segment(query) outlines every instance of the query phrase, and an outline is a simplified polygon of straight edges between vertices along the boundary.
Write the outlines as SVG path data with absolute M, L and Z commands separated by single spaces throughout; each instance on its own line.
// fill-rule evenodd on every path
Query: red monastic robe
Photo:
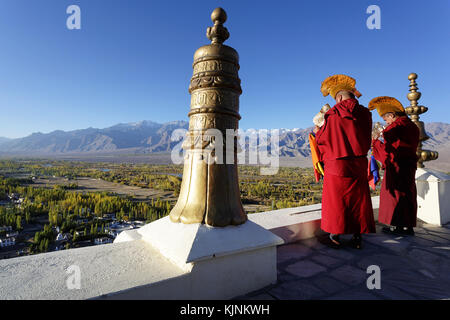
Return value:
M 320 153 L 321 160 L 324 164 L 324 179 L 322 201 L 322 216 L 321 227 L 324 231 L 335 234 L 364 233 L 375 233 L 375 225 L 367 175 L 368 162 L 367 157 L 371 142 L 372 116 L 368 109 L 360 105 L 356 99 L 347 99 L 336 105 L 325 114 L 325 123 L 317 133 L 316 138 Z
M 408 117 L 404 116 L 399 118 L 385 129 L 383 133 L 384 143 L 379 140 L 374 140 L 372 151 L 376 159 L 381 162 L 385 171 L 381 188 L 380 197 L 380 204 L 378 221 L 384 224 L 402 227 L 415 227 L 417 215 L 417 193 L 415 181 L 415 175 L 417 167 L 417 157 L 416 152 L 419 141 L 419 128 Z

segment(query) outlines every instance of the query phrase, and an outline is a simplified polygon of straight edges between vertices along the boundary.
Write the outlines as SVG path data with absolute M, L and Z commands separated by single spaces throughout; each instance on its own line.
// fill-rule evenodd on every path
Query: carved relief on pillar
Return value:
M 235 130 L 238 129 L 238 122 L 236 118 L 231 116 L 222 114 L 218 114 L 198 113 L 190 117 L 189 124 L 189 130 L 198 130 L 217 129 L 223 131 L 227 129 L 231 129 Z
M 233 89 L 240 93 L 243 93 L 240 84 L 241 82 L 239 78 L 235 77 L 220 75 L 209 75 L 201 76 L 201 74 L 197 74 L 192 77 L 189 89 L 190 94 L 196 89 L 213 87 L 222 88 L 228 88 Z
M 239 110 L 239 94 L 233 91 L 225 89 L 220 90 L 214 89 L 203 89 L 194 91 L 191 96 L 191 110 L 201 107 L 221 107 L 238 112 Z
M 238 67 L 233 63 L 224 61 L 220 61 L 212 59 L 210 60 L 205 60 L 197 62 L 194 66 L 193 70 L 193 74 L 195 75 L 200 73 L 211 72 L 219 72 L 228 73 L 233 75 L 237 74 L 238 70 Z

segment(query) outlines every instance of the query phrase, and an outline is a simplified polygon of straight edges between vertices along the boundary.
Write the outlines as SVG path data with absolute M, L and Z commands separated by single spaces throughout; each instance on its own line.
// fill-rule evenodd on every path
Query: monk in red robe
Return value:
M 393 227 L 383 227 L 383 232 L 399 235 L 413 235 L 416 224 L 417 216 L 417 194 L 415 180 L 415 176 L 418 158 L 416 152 L 419 141 L 419 129 L 406 115 L 403 107 L 399 101 L 391 97 L 378 97 L 369 102 L 369 109 L 372 110 L 376 108 L 380 115 L 386 122 L 387 126 L 382 133 L 385 142 L 383 142 L 374 137 L 372 150 L 375 158 L 382 163 L 383 168 L 385 172 L 380 193 L 380 204 L 378 221 L 382 223 Z
M 362 95 L 354 88 L 355 80 L 345 75 L 336 75 L 326 79 L 322 84 L 322 92 L 325 96 L 329 94 L 336 100 L 337 104 L 325 114 L 325 124 L 320 128 L 315 129 L 317 142 L 321 160 L 324 164 L 324 179 L 322 201 L 322 212 L 321 229 L 330 234 L 331 245 L 336 248 L 341 247 L 340 234 L 354 234 L 350 244 L 356 248 L 361 248 L 362 234 L 376 232 L 367 174 L 368 163 L 367 156 L 371 142 L 372 117 L 370 111 L 358 103 L 355 96 Z

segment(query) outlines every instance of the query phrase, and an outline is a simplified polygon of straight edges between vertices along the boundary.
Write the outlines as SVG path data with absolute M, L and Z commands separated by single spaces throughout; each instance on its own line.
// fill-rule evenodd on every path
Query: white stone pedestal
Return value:
M 174 223 L 170 221 L 169 217 L 165 217 L 136 230 L 122 232 L 113 243 L 130 241 L 141 239 L 148 243 L 162 255 L 188 274 L 180 280 L 176 290 L 172 290 L 170 297 L 163 295 L 158 298 L 165 299 L 229 299 L 264 287 L 277 282 L 277 259 L 276 246 L 283 243 L 282 239 L 252 221 L 248 221 L 240 226 L 230 226 L 222 228 L 215 228 L 200 224 L 190 224 Z M 141 298 L 149 297 L 154 298 L 156 293 L 139 292 Z M 120 293 L 114 298 L 120 298 Z
M 450 222 L 450 176 L 440 172 L 429 169 L 418 168 L 416 174 L 417 197 L 418 205 L 418 218 L 427 223 L 438 225 L 440 226 Z

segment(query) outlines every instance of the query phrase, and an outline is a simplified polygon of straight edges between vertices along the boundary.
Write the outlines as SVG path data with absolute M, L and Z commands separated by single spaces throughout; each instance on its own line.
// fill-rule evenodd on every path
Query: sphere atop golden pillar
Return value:
M 227 15 L 224 9 L 219 7 L 214 10 L 211 15 L 211 19 L 215 25 L 212 27 L 207 27 L 207 38 L 212 41 L 212 44 L 221 44 L 229 38 L 229 33 L 227 29 L 223 25 L 227 19 Z
M 408 80 L 416 80 L 418 77 L 419 76 L 415 73 L 411 73 L 410 75 L 409 73 Z
M 227 19 L 227 15 L 224 9 L 220 7 L 219 7 L 215 9 L 214 9 L 211 15 L 211 19 L 214 24 L 221 24 L 225 23 Z

